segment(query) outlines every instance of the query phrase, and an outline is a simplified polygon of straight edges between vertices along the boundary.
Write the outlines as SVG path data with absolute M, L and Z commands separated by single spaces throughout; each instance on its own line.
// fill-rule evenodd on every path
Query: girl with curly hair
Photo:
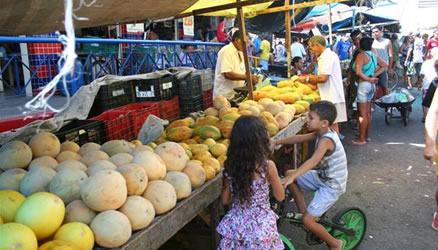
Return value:
M 277 215 L 270 209 L 269 194 L 271 186 L 273 195 L 277 200 L 282 201 L 285 195 L 275 164 L 268 159 L 271 153 L 270 146 L 270 139 L 262 121 L 253 116 L 241 116 L 234 124 L 230 139 L 230 145 L 225 163 L 224 182 L 222 193 L 222 203 L 225 205 L 232 205 L 231 209 L 224 217 L 218 226 L 217 231 L 222 237 L 219 249 L 283 249 L 284 247 L 277 230 Z

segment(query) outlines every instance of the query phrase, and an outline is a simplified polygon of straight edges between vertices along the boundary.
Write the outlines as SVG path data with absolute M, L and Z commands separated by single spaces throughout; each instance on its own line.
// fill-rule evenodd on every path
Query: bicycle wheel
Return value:
M 388 87 L 389 91 L 393 91 L 398 86 L 399 82 L 399 75 L 395 69 L 393 72 L 392 79 L 390 80 L 388 80 Z
M 353 207 L 349 207 L 351 208 L 346 208 L 340 211 L 333 217 L 332 222 L 343 226 L 356 232 L 355 236 L 351 236 L 343 232 L 335 229 L 332 233 L 333 237 L 343 240 L 345 243 L 343 250 L 347 250 L 354 249 L 359 245 L 364 238 L 367 226 L 367 221 L 365 213 L 359 208 Z
M 282 241 L 284 245 L 284 249 L 289 250 L 295 250 L 295 248 L 288 238 L 282 234 L 280 232 L 279 234 L 280 238 Z

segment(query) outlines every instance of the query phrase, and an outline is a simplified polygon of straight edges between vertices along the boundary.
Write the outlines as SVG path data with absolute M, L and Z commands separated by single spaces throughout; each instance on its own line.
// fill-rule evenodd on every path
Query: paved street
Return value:
M 424 125 L 421 121 L 421 104 L 419 91 L 412 91 L 417 98 L 413 108 L 408 126 L 404 126 L 401 120 L 393 120 L 389 126 L 385 125 L 383 109 L 378 108 L 374 114 L 371 132 L 371 142 L 364 146 L 353 146 L 349 144 L 357 131 L 346 128 L 343 132 L 347 137 L 343 140 L 348 159 L 349 178 L 346 195 L 328 212 L 332 216 L 340 209 L 351 206 L 356 206 L 365 211 L 368 221 L 368 228 L 364 240 L 358 249 L 366 250 L 377 249 L 387 250 L 394 249 L 409 249 L 434 250 L 438 249 L 438 232 L 434 231 L 431 226 L 433 213 L 436 206 L 434 196 L 437 183 L 434 170 L 428 167 L 423 157 L 424 137 Z M 327 249 L 327 246 L 308 246 L 305 242 L 305 236 L 300 229 L 286 224 L 280 231 L 286 234 L 291 239 L 298 250 L 305 249 Z

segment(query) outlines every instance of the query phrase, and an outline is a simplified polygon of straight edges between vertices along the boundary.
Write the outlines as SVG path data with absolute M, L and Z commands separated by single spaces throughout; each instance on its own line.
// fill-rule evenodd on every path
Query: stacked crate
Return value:
M 200 74 L 190 74 L 184 78 L 178 81 L 178 88 L 179 102 L 180 112 L 181 117 L 187 117 L 190 113 L 195 112 L 201 111 L 203 109 L 202 86 L 202 82 Z

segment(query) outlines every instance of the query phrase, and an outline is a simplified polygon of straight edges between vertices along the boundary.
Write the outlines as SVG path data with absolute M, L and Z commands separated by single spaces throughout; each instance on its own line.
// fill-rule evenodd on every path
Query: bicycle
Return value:
M 397 88 L 398 86 L 400 77 L 399 74 L 395 68 L 393 71 L 393 73 L 391 79 L 388 79 L 388 88 L 390 92 Z M 388 76 L 389 78 L 389 75 Z
M 342 250 L 347 250 L 354 249 L 359 246 L 365 235 L 367 224 L 366 214 L 359 208 L 355 207 L 349 207 L 338 211 L 334 217 L 330 221 L 326 213 L 321 216 L 318 221 L 334 238 L 342 240 L 344 243 Z M 303 214 L 293 211 L 287 212 L 285 208 L 286 203 L 294 201 L 291 199 L 291 195 L 286 189 L 286 196 L 284 202 L 279 202 L 274 199 L 271 200 L 271 207 L 275 213 L 276 212 L 279 217 L 277 224 L 279 229 L 284 222 L 288 222 L 293 225 L 302 228 L 306 233 L 306 244 L 311 245 L 323 244 L 325 243 L 309 230 L 305 228 L 301 220 Z M 283 242 L 285 249 L 295 250 L 295 248 L 290 240 L 284 235 L 280 233 L 280 238 Z

